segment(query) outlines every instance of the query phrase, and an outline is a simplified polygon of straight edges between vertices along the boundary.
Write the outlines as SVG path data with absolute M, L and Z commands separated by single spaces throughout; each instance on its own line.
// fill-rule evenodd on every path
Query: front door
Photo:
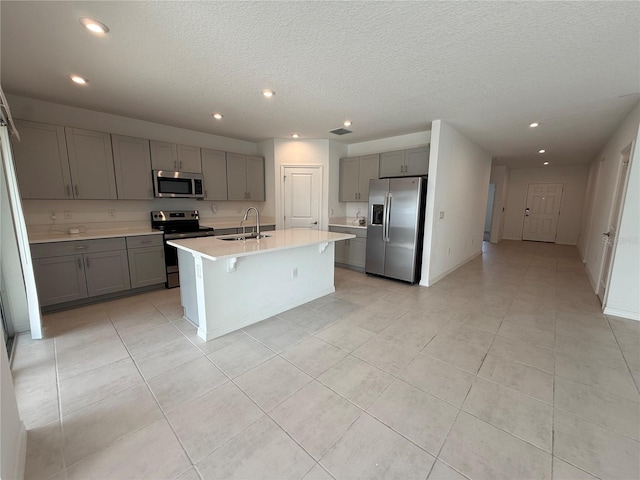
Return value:
M 283 166 L 284 214 L 284 229 L 319 229 L 321 220 L 322 178 L 322 166 Z
M 525 207 L 523 232 L 522 236 L 523 240 L 547 242 L 555 242 L 557 232 L 563 188 L 563 184 L 529 184 L 527 191 L 527 198 Z

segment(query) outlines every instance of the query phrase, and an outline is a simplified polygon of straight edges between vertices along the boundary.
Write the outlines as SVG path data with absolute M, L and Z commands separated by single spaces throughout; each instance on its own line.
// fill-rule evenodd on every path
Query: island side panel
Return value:
M 241 257 L 237 257 L 234 271 L 230 271 L 228 259 L 215 261 L 203 258 L 204 282 L 204 292 L 206 308 L 206 340 L 210 340 L 230 332 L 247 326 L 335 291 L 334 282 L 334 241 L 327 244 L 317 244 Z
M 200 315 L 198 310 L 195 261 L 193 254 L 177 248 L 179 266 L 180 288 L 181 302 L 184 309 L 184 317 L 192 323 L 197 326 L 199 325 L 199 317 Z

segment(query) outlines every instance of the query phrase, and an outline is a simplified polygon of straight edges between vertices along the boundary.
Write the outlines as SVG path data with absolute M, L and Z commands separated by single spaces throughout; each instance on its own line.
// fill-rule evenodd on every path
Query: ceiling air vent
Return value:
M 352 131 L 342 127 L 332 130 L 329 132 L 337 135 L 343 135 L 347 134 L 352 133 Z

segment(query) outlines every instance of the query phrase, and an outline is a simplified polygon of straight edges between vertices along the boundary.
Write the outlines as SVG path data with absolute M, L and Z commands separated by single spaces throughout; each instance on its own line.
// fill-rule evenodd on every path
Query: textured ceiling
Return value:
M 251 141 L 288 137 L 295 131 L 303 138 L 331 138 L 347 144 L 429 129 L 432 120 L 443 119 L 477 142 L 502 163 L 517 166 L 541 164 L 537 149 L 546 148 L 545 159 L 555 165 L 589 162 L 640 97 L 640 2 L 222 2 L 41 2 L 1 0 L 0 4 L 1 26 L 1 78 L 5 92 Z M 98 19 L 110 27 L 110 34 L 99 38 L 86 31 L 77 20 L 84 15 Z M 348 118 L 353 121 L 352 134 L 340 137 L 327 133 Z M 78 87 L 67 79 L 72 72 L 89 78 L 88 86 Z M 268 101 L 259 93 L 267 87 L 278 93 Z M 214 110 L 225 114 L 222 122 L 211 119 Z M 532 120 L 543 123 L 537 130 L 527 128 Z

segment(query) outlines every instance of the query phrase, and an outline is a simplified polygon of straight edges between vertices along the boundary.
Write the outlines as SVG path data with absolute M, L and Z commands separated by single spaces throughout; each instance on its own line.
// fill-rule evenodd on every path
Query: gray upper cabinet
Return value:
M 65 134 L 67 145 L 69 162 L 73 187 L 74 198 L 81 199 L 116 199 L 117 195 L 110 134 L 106 133 L 86 130 L 75 128 L 65 127 Z
M 350 157 L 340 159 L 340 182 L 339 201 L 368 201 L 369 189 L 369 179 L 378 179 L 379 159 L 379 154 L 371 154 L 358 157 Z
M 405 150 L 405 176 L 419 176 L 428 174 L 429 166 L 429 146 L 416 148 Z
M 202 157 L 202 171 L 204 180 L 205 200 L 227 200 L 227 173 L 226 156 L 225 152 L 216 150 L 202 149 L 201 153 Z
M 380 178 L 404 176 L 405 158 L 405 153 L 404 149 L 399 151 L 385 152 L 380 154 Z
M 261 201 L 265 201 L 265 173 L 264 158 L 257 156 L 247 156 L 246 160 L 247 164 L 247 188 L 248 200 Z
M 16 120 L 16 125 L 20 133 L 21 141 L 12 140 L 12 144 L 21 197 L 27 199 L 66 199 L 73 198 L 64 127 L 20 120 Z
M 152 168 L 156 170 L 181 171 L 195 173 L 201 173 L 202 171 L 200 148 L 186 145 L 177 145 L 173 143 L 150 140 L 150 147 Z
M 359 190 L 359 169 L 360 157 L 340 158 L 340 170 L 339 177 L 340 181 L 339 196 L 339 201 L 347 202 L 352 201 L 357 201 Z
M 227 186 L 228 200 L 241 200 L 265 201 L 264 172 L 264 158 L 256 156 L 249 156 L 241 154 L 226 153 L 227 179 Z
M 149 140 L 145 139 L 118 135 L 111 135 L 118 199 L 126 199 L 130 200 L 141 199 L 153 199 L 150 152 Z
M 420 176 L 428 174 L 429 160 L 429 146 L 390 152 L 380 153 L 380 178 L 410 176 Z
M 183 145 L 177 145 L 178 171 L 196 173 L 202 173 L 201 154 L 201 149 L 198 147 Z
M 163 142 L 154 140 L 150 140 L 150 151 L 152 167 L 155 170 L 159 170 L 178 171 L 178 162 L 177 145 L 173 143 Z

